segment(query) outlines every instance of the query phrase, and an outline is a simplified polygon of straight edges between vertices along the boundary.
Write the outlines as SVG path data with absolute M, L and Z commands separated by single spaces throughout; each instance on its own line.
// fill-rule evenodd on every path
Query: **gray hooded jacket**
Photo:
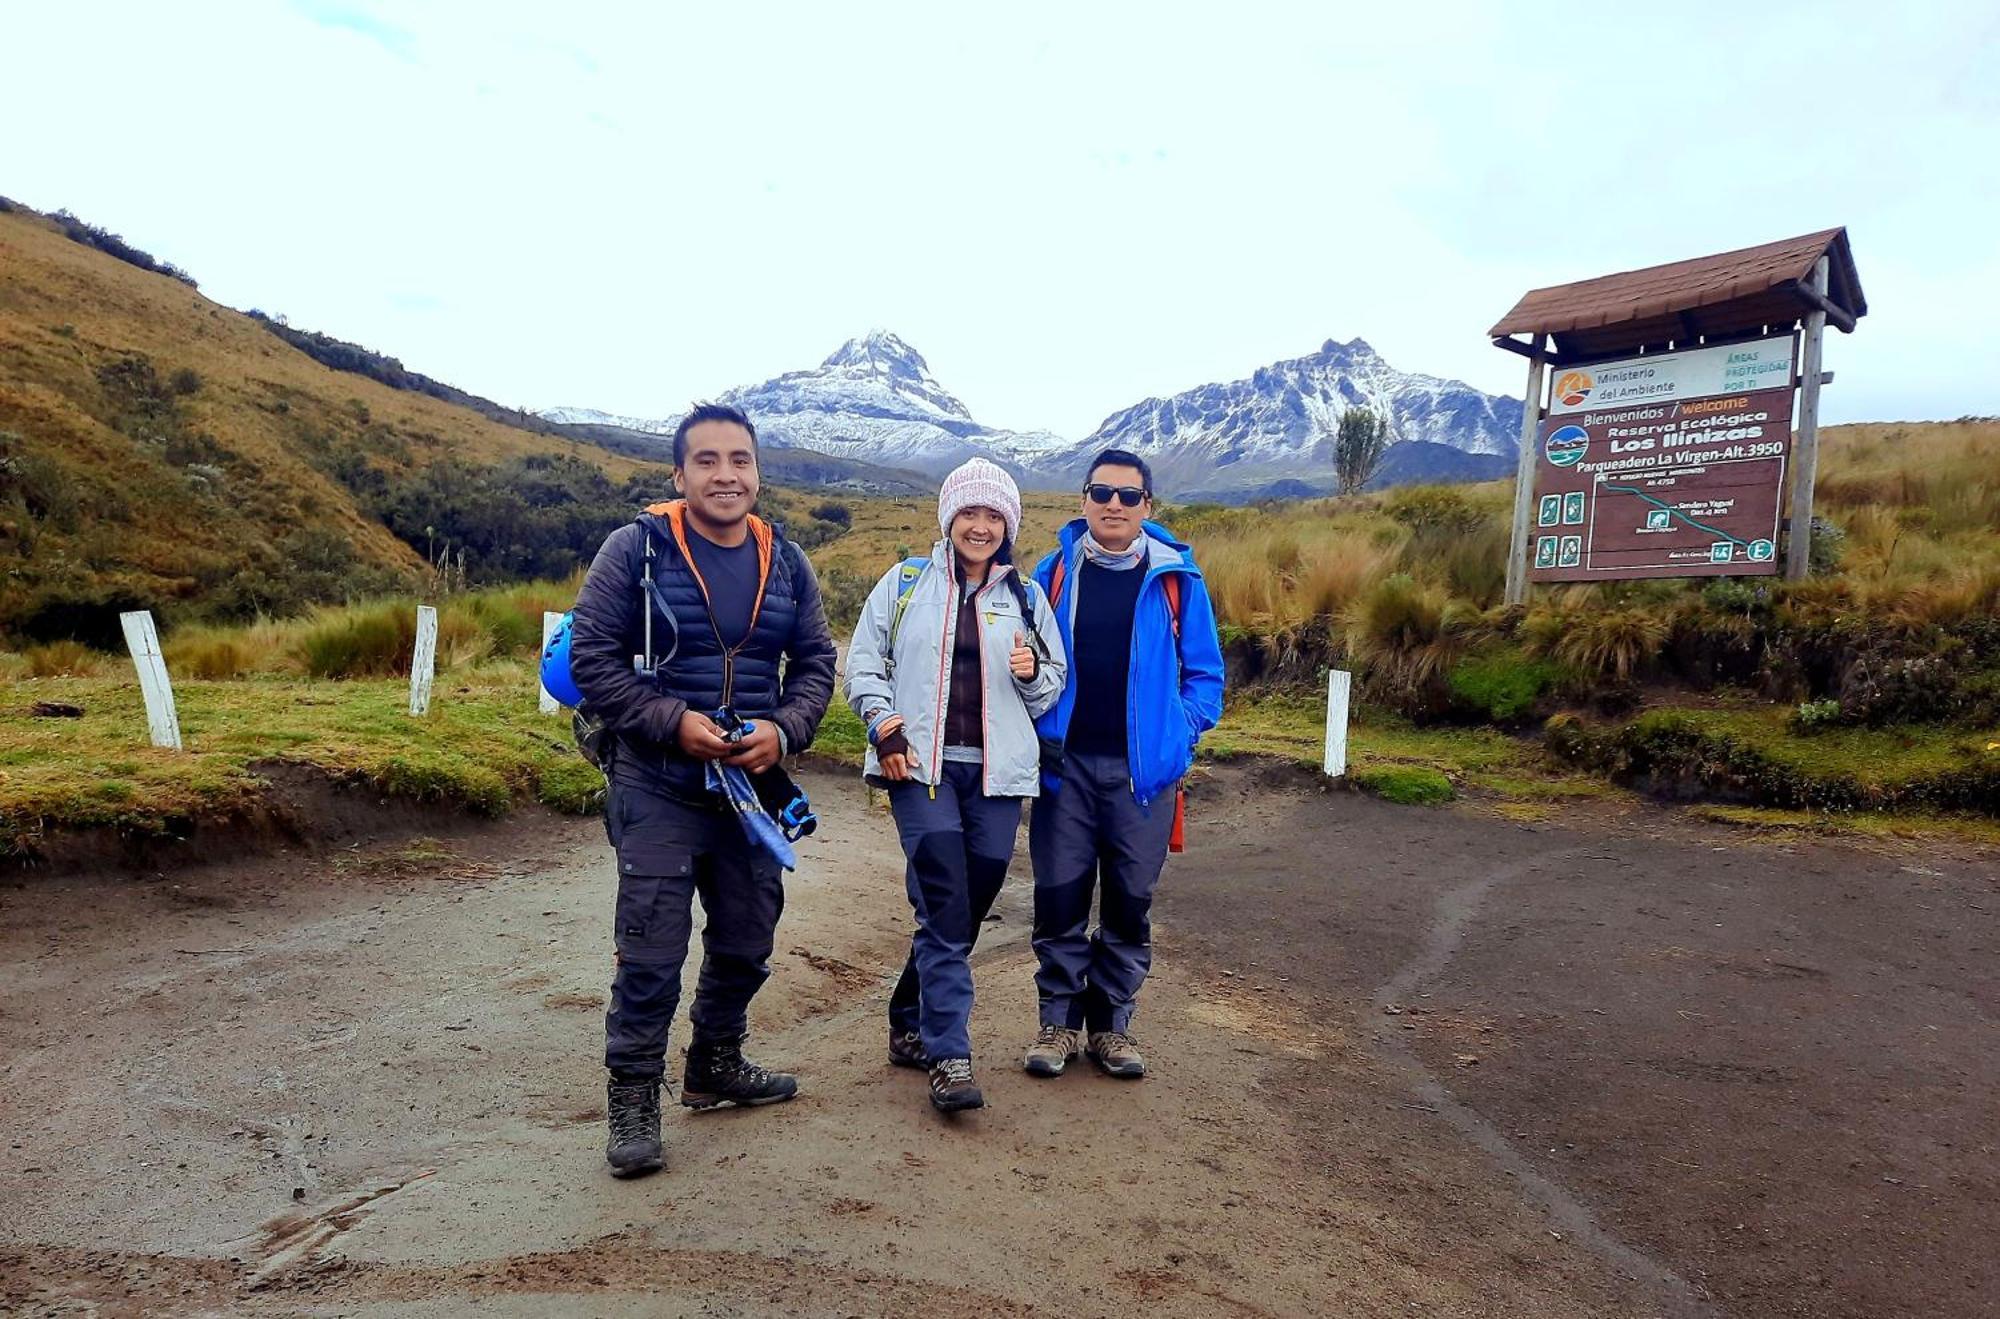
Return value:
M 913 779 L 926 785 L 940 782 L 950 671 L 958 616 L 954 558 L 950 543 L 941 540 L 934 546 L 930 563 L 911 586 L 890 654 L 902 569 L 899 563 L 881 578 L 867 599 L 848 650 L 844 696 L 857 715 L 870 728 L 891 712 L 904 717 Z M 1033 605 L 1038 669 L 1033 679 L 1014 679 L 1007 663 L 1015 634 L 1029 632 L 1017 597 L 1004 578 L 1016 569 L 996 563 L 977 595 L 982 634 L 983 702 L 983 790 L 987 796 L 1033 797 L 1039 794 L 1039 742 L 1033 721 L 1057 701 L 1065 687 L 1066 661 L 1057 620 L 1042 587 L 1026 577 L 1021 580 Z M 865 756 L 864 776 L 880 777 L 879 760 L 872 741 Z

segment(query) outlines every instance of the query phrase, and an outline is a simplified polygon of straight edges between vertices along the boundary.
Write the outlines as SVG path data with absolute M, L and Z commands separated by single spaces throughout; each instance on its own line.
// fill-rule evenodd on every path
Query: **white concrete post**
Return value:
M 539 712 L 544 715 L 559 713 L 561 703 L 540 684 L 540 654 L 545 654 L 562 617 L 561 613 L 544 611 L 543 616 L 542 647 L 538 654 L 536 668 L 539 697 Z
M 154 622 L 149 610 L 120 613 L 120 620 L 142 690 L 152 745 L 178 751 L 183 749 L 172 690 Z
M 1344 776 L 1347 771 L 1347 744 L 1351 675 L 1348 671 L 1330 670 L 1328 677 L 1328 695 L 1325 755 L 1323 769 L 1327 776 L 1336 778 Z
M 410 686 L 410 715 L 423 716 L 428 713 L 435 666 L 435 656 L 437 632 L 437 613 L 434 607 L 421 605 L 417 609 L 417 625 Z

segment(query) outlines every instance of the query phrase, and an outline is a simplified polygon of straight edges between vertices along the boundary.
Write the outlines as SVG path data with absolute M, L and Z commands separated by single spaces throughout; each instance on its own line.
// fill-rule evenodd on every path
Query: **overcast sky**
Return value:
M 1396 365 L 1519 394 L 1522 368 L 1483 334 L 1525 289 L 1846 224 L 1871 310 L 1854 336 L 1829 335 L 1830 420 L 2000 414 L 2000 5 L 1977 3 L 1454 4 L 828 5 L 149 3 L 8 4 L 0 10 L 7 129 L 0 133 L 0 192 L 47 211 L 64 206 L 192 272 L 209 296 L 388 351 L 413 368 L 514 406 L 578 405 L 648 415 L 820 360 L 844 339 L 879 325 L 907 338 L 983 423 L 1083 436 L 1111 411 L 1361 335 Z

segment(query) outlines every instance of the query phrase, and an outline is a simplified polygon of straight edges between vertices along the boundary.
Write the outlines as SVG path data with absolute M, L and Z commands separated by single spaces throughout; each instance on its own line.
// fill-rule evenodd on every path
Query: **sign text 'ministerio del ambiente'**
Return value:
M 1778 529 L 1791 435 L 1793 339 L 1788 335 L 1746 343 L 1556 370 L 1548 416 L 1540 423 L 1535 502 L 1531 510 L 1530 565 L 1532 580 L 1563 581 L 1702 575 L 1748 575 L 1776 573 Z

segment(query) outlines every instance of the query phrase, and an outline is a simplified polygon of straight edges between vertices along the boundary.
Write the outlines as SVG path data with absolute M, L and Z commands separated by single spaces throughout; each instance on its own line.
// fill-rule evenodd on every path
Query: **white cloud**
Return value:
M 1518 391 L 1518 362 L 1488 346 L 1482 332 L 1526 288 L 1847 223 L 1874 314 L 1828 349 L 1830 418 L 1945 416 L 1997 409 L 1977 363 L 1997 347 L 1985 308 L 2000 291 L 1989 221 L 2000 192 L 1995 21 L 1985 5 L 1685 4 L 1669 8 L 1404 4 L 1382 11 L 1311 5 L 1015 6 L 987 11 L 789 5 L 726 13 L 651 6 L 375 5 L 309 0 L 283 10 L 264 4 L 41 6 L 4 19 L 13 105 L 35 109 L 34 128 L 0 144 L 0 190 L 47 209 L 64 205 L 192 271 L 211 295 L 395 353 L 411 366 L 511 404 L 573 403 L 642 414 L 816 361 L 850 333 L 885 324 L 915 344 L 983 421 L 1082 434 L 1113 409 L 1361 334 L 1399 365 Z

